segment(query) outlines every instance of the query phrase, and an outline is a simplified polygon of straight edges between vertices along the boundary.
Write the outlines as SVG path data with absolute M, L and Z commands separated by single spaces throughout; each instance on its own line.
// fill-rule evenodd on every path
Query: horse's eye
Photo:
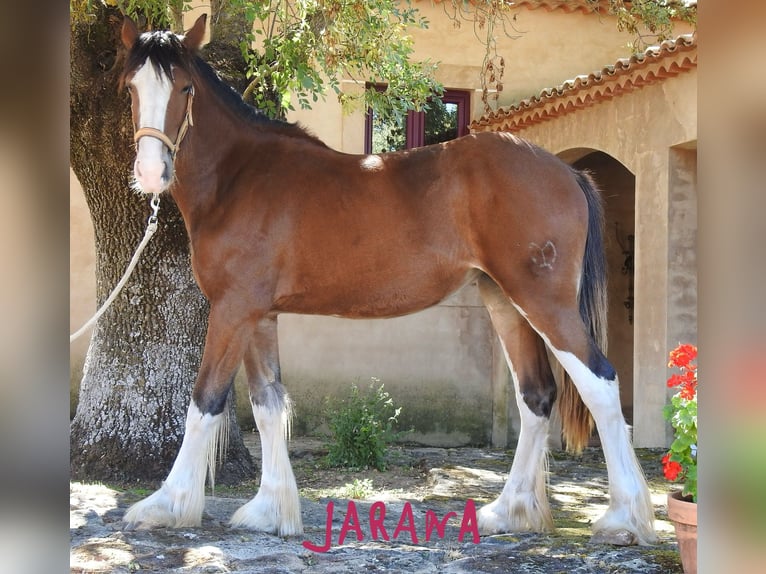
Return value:
M 190 84 L 186 86 L 180 91 L 185 94 L 189 94 L 192 90 L 194 85 Z

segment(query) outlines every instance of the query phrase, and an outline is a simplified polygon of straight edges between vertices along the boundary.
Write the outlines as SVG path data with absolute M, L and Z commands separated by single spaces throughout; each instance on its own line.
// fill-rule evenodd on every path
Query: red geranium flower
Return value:
M 679 394 L 682 399 L 689 400 L 693 400 L 696 394 L 696 389 L 697 385 L 696 381 L 690 381 L 683 385 L 681 389 Z
M 684 385 L 687 381 L 688 377 L 687 378 L 687 373 L 679 374 L 674 372 L 667 381 L 667 386 L 671 388 Z
M 668 367 L 678 367 L 680 368 L 689 367 L 691 362 L 697 357 L 697 347 L 690 344 L 682 344 L 672 351 L 670 353 Z
M 669 367 L 675 367 L 680 368 L 683 372 L 672 374 L 667 381 L 667 386 L 671 388 L 676 387 L 681 387 L 679 395 L 682 399 L 691 400 L 696 396 L 697 380 L 697 366 L 690 363 L 697 355 L 697 348 L 692 345 L 687 344 L 681 345 L 670 353 Z
M 670 457 L 669 453 L 662 458 L 663 470 L 664 474 L 667 479 L 671 481 L 675 481 L 681 471 L 683 470 L 681 464 L 675 461 L 672 461 L 668 458 Z

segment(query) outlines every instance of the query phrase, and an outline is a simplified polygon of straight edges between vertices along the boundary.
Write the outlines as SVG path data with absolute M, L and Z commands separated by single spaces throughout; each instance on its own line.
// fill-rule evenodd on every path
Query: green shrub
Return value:
M 334 467 L 385 469 L 385 456 L 388 445 L 400 435 L 393 430 L 402 408 L 393 406 L 393 401 L 382 384 L 375 388 L 377 380 L 373 379 L 368 391 L 362 394 L 356 384 L 352 384 L 350 397 L 328 404 L 327 412 L 332 439 L 327 457 L 328 465 Z
M 343 493 L 342 498 L 361 500 L 371 497 L 374 493 L 374 488 L 372 480 L 368 478 L 363 479 L 354 479 L 353 483 L 346 483 L 343 488 Z

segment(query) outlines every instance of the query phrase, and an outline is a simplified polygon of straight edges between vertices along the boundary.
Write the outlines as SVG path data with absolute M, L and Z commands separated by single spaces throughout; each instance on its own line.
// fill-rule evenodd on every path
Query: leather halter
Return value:
M 174 162 L 180 144 L 187 132 L 189 127 L 193 126 L 192 107 L 194 93 L 194 89 L 192 85 L 188 94 L 187 101 L 187 109 L 183 120 L 179 128 L 177 137 L 175 143 L 161 130 L 151 127 L 142 127 L 135 131 L 134 136 L 134 142 L 137 144 L 140 138 L 146 136 L 153 137 L 160 140 L 169 150 Z

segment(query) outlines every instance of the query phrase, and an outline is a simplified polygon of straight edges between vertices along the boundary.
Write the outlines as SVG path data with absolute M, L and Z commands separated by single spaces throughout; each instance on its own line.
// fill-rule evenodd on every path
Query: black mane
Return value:
M 128 53 L 123 73 L 120 79 L 120 85 L 123 85 L 126 77 L 148 60 L 152 65 L 158 74 L 162 72 L 172 78 L 172 68 L 176 66 L 186 70 L 194 77 L 205 83 L 224 106 L 233 111 L 245 122 L 259 127 L 275 129 L 286 135 L 307 139 L 323 146 L 326 145 L 298 124 L 272 119 L 256 108 L 246 103 L 235 89 L 223 81 L 215 70 L 197 54 L 186 47 L 179 36 L 169 31 L 152 31 L 141 34 Z

